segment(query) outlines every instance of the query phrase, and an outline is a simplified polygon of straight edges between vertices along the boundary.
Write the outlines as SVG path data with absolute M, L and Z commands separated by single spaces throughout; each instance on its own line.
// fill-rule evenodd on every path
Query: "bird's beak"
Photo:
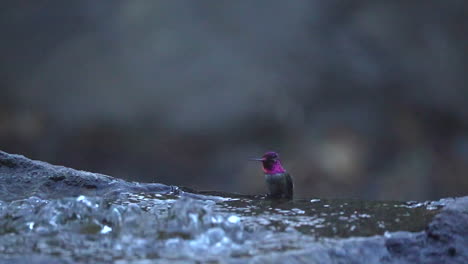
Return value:
M 249 158 L 250 161 L 264 161 L 264 158 Z

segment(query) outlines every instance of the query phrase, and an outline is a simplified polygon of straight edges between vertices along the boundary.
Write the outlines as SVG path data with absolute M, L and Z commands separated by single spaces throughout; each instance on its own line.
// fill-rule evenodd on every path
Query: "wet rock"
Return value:
M 49 164 L 44 162 L 31 160 L 23 156 L 10 154 L 0 151 L 0 200 L 9 201 L 35 196 L 45 199 L 84 195 L 93 196 L 113 195 L 124 192 L 169 193 L 175 191 L 177 187 L 160 184 L 144 184 L 126 181 L 101 174 L 76 170 L 69 168 Z
M 194 263 L 201 262 L 244 263 L 404 263 L 468 263 L 468 197 L 464 197 L 431 202 L 383 202 L 348 200 L 297 200 L 282 202 L 267 200 L 263 197 L 215 192 L 198 192 L 194 190 L 161 184 L 128 182 L 105 175 L 81 171 L 31 160 L 21 156 L 0 152 L 0 263 L 109 263 L 117 260 L 121 263 Z

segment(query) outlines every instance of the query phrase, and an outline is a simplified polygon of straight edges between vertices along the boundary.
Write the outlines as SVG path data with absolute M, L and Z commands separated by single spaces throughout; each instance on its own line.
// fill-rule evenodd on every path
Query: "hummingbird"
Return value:
M 293 199 L 293 183 L 292 178 L 288 172 L 283 168 L 279 159 L 279 155 L 275 152 L 267 152 L 260 158 L 253 158 L 249 160 L 261 161 L 263 166 L 263 170 L 265 174 L 265 179 L 269 192 L 269 197 L 274 198 L 278 198 Z

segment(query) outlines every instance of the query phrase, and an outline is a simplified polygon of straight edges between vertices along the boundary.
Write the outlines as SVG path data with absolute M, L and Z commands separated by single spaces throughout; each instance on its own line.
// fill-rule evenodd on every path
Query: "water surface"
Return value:
M 344 238 L 373 236 L 395 231 L 421 232 L 439 210 L 441 204 L 434 202 L 380 202 L 370 201 L 313 199 L 288 201 L 268 200 L 261 196 L 247 196 L 209 192 L 194 194 L 177 190 L 167 194 L 160 194 L 125 192 L 101 197 L 82 196 L 53 199 L 41 199 L 35 196 L 15 201 L 0 201 L 0 255 L 12 257 L 36 254 L 57 257 L 61 261 L 90 263 L 115 262 L 125 263 L 140 260 L 149 260 L 162 263 L 174 261 L 209 261 L 244 262 L 256 256 L 331 246 Z

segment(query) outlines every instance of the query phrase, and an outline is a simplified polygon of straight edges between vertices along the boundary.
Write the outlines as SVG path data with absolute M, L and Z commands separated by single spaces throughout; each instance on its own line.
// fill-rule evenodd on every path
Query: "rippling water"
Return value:
M 56 199 L 42 199 L 33 196 L 26 199 L 6 202 L 0 200 L 0 254 L 12 257 L 39 254 L 58 258 L 62 261 L 94 263 L 99 262 L 115 262 L 122 263 L 146 260 L 157 262 L 188 261 L 221 261 L 242 263 L 252 257 L 317 247 L 328 247 L 345 237 L 370 236 L 395 231 L 421 231 L 438 211 L 439 203 L 368 202 L 353 200 L 324 200 L 318 199 L 287 201 L 268 200 L 263 197 L 253 197 L 214 193 L 192 194 L 179 191 L 167 194 L 123 193 L 110 197 L 90 197 L 84 196 Z

